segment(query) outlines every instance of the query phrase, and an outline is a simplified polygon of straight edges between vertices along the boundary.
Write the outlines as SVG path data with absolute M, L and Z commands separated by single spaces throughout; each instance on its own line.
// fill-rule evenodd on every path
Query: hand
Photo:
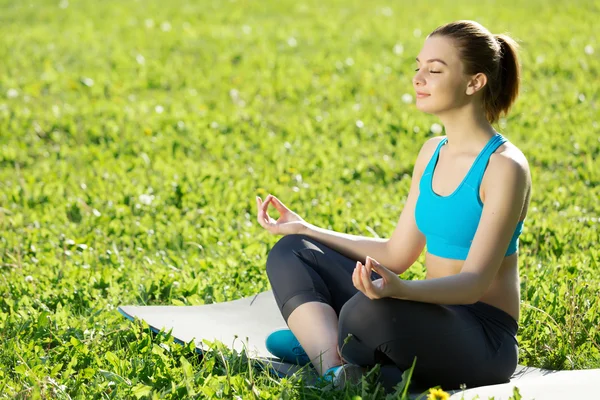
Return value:
M 285 235 L 301 233 L 306 228 L 307 224 L 301 217 L 289 209 L 273 195 L 269 194 L 263 203 L 261 198 L 257 195 L 256 199 L 258 210 L 257 220 L 263 227 L 273 234 Z M 272 201 L 273 205 L 280 215 L 279 219 L 275 220 L 269 216 L 267 212 L 269 203 Z
M 367 256 L 365 266 L 359 260 L 352 276 L 353 283 L 355 287 L 371 299 L 378 299 L 386 297 L 398 297 L 402 292 L 402 279 L 397 275 L 379 263 L 371 257 Z M 371 281 L 371 268 L 379 275 L 383 278 Z

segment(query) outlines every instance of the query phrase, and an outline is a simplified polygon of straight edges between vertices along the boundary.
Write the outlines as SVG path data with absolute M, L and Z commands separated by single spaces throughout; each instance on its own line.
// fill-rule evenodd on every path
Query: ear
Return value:
M 487 76 L 483 73 L 478 73 L 472 77 L 468 82 L 466 90 L 466 94 L 468 95 L 472 95 L 484 88 L 484 87 L 487 83 Z

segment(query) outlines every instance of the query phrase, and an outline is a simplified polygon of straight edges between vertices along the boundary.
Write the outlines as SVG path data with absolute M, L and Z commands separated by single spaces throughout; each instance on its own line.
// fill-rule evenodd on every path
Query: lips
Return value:
M 416 92 L 416 97 L 420 98 L 429 96 L 430 94 L 422 92 Z

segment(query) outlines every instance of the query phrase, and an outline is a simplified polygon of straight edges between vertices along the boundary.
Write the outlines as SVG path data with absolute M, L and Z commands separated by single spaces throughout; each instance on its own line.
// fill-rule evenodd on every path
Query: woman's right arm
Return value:
M 373 258 L 395 273 L 401 274 L 409 268 L 417 259 L 423 250 L 426 243 L 424 235 L 417 228 L 414 216 L 417 199 L 419 195 L 419 183 L 424 170 L 437 145 L 442 138 L 438 136 L 427 140 L 422 147 L 417 157 L 413 170 L 410 190 L 396 227 L 390 238 L 371 238 L 340 233 L 320 228 L 305 222 L 303 223 L 304 229 L 302 233 L 319 241 L 352 259 L 365 263 L 367 255 Z

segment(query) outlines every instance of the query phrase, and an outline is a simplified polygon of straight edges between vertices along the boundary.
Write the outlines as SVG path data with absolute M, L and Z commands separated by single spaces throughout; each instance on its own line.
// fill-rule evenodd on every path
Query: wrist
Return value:
M 395 282 L 393 293 L 394 292 L 390 297 L 397 299 L 404 300 L 409 300 L 407 291 L 408 285 L 405 280 L 400 279 Z
M 312 229 L 312 225 L 311 224 L 307 222 L 303 222 L 299 233 L 304 235 L 308 234 L 311 229 Z

